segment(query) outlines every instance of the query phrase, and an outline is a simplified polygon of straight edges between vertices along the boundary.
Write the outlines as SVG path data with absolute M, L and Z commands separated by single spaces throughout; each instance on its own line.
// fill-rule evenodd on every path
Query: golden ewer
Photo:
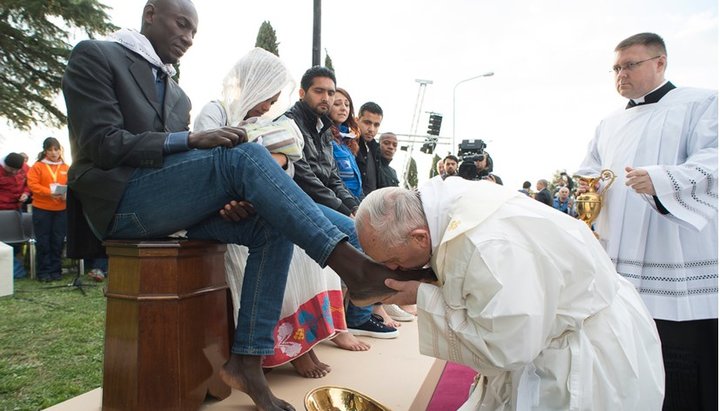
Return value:
M 587 183 L 588 187 L 588 191 L 584 193 L 577 195 L 575 201 L 578 218 L 585 222 L 591 230 L 594 221 L 598 216 L 601 210 L 603 200 L 602 196 L 609 188 L 615 180 L 616 176 L 610 169 L 603 169 L 598 177 L 582 176 L 576 175 L 575 177 L 581 182 Z M 608 181 L 600 193 L 596 191 L 596 187 L 599 181 Z M 594 234 L 598 237 L 597 233 Z

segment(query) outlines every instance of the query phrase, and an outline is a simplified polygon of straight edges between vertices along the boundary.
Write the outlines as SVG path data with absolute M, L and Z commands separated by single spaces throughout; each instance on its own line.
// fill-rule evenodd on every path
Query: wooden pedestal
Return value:
M 109 241 L 105 243 L 109 260 L 102 406 L 103 410 L 198 410 L 208 393 L 219 399 L 227 398 L 232 390 L 219 379 L 218 370 L 229 359 L 231 329 L 228 323 L 228 298 L 224 270 L 224 245 L 210 242 L 174 240 L 162 241 Z

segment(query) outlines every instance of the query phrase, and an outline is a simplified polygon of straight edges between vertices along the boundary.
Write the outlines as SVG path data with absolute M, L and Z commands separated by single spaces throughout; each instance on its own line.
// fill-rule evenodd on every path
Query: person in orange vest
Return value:
M 28 173 L 28 185 L 33 194 L 32 199 L 32 206 L 33 226 L 36 239 L 37 275 L 38 281 L 45 282 L 60 280 L 62 276 L 61 260 L 66 232 L 66 197 L 68 165 L 63 161 L 62 148 L 57 138 L 49 137 L 43 141 L 43 151 L 39 153 L 37 160 Z

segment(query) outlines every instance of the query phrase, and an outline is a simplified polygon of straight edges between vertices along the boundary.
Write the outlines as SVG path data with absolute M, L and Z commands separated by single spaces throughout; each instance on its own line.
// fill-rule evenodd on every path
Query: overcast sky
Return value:
M 509 186 L 519 187 L 524 180 L 550 179 L 557 168 L 572 172 L 579 165 L 598 122 L 609 113 L 624 106 L 624 100 L 614 91 L 610 69 L 613 63 L 615 45 L 627 36 L 646 31 L 656 32 L 665 38 L 668 51 L 667 78 L 677 85 L 718 89 L 718 21 L 716 0 L 607 0 L 590 2 L 570 0 L 522 0 L 488 1 L 453 0 L 389 1 L 367 0 L 356 2 L 324 0 L 322 6 L 322 46 L 331 55 L 339 86 L 349 90 L 357 108 L 366 101 L 376 101 L 386 111 L 381 130 L 409 134 L 418 90 L 417 78 L 434 81 L 427 87 L 417 132 L 424 133 L 427 128 L 427 110 L 443 114 L 441 136 L 453 136 L 453 89 L 462 80 L 491 71 L 496 75 L 463 83 L 456 88 L 455 120 L 457 140 L 479 138 L 485 140 L 495 162 L 495 170 Z M 181 61 L 181 84 L 193 102 L 195 114 L 206 102 L 218 96 L 222 78 L 236 60 L 253 47 L 260 24 L 268 19 L 277 32 L 280 55 L 298 81 L 312 62 L 312 0 L 266 0 L 259 2 L 196 0 L 200 23 L 195 43 Z M 6 128 L 0 131 L 1 152 L 25 150 L 35 156 L 44 137 L 51 133 L 67 141 L 66 130 L 36 130 L 23 134 Z M 139 29 L 144 0 L 106 0 L 114 25 Z M 419 152 L 417 146 L 414 153 L 423 179 L 428 172 L 429 156 Z M 402 174 L 403 155 L 391 164 Z M 445 155 L 450 146 L 438 146 L 438 153 Z M 284 104 L 297 100 L 295 91 Z

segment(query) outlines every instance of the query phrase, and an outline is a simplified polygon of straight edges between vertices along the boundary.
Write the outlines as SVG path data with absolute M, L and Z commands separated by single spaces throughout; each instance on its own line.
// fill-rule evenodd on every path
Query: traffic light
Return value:
M 434 114 L 430 114 L 428 127 L 427 134 L 434 136 L 439 136 L 442 120 L 442 115 L 432 113 Z

